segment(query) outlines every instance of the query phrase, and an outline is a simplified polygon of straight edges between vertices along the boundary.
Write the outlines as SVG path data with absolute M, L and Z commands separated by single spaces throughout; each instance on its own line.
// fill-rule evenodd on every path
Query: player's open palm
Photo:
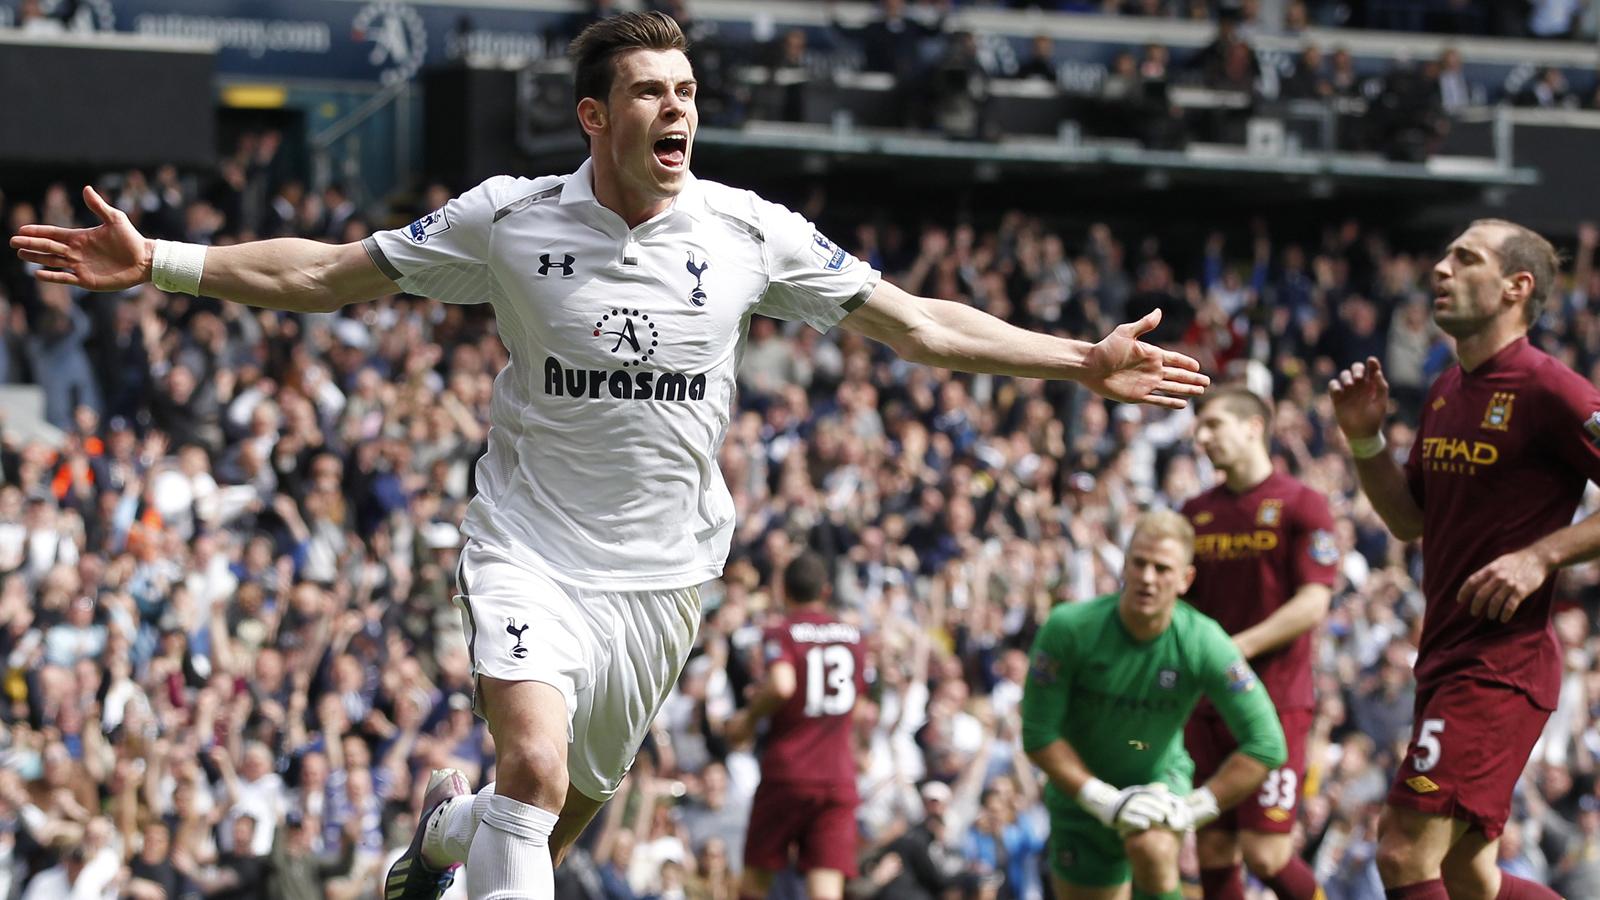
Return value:
M 1083 384 L 1101 396 L 1123 402 L 1142 403 L 1181 410 L 1187 403 L 1187 397 L 1202 395 L 1210 379 L 1199 372 L 1199 363 L 1192 358 L 1139 340 L 1140 336 L 1155 328 L 1161 320 L 1161 311 L 1157 308 L 1137 322 L 1120 325 L 1090 349 L 1085 360 Z
M 1336 418 L 1342 432 L 1349 438 L 1371 437 L 1379 433 L 1389 410 L 1389 388 L 1379 360 L 1375 357 L 1368 357 L 1366 361 L 1354 363 L 1329 382 L 1329 389 Z
M 1471 614 L 1506 623 L 1510 620 L 1525 598 L 1538 589 L 1551 574 L 1551 568 L 1533 551 L 1525 549 L 1502 555 L 1467 578 L 1458 593 L 1457 603 L 1468 603 Z
M 111 205 L 90 187 L 84 187 L 83 197 L 89 208 L 103 223 L 99 226 L 78 229 L 36 224 L 23 226 L 9 243 L 21 259 L 45 267 L 35 275 L 41 281 L 75 286 L 95 291 L 116 291 L 133 287 L 146 280 L 149 270 L 149 254 L 146 241 L 122 212 Z

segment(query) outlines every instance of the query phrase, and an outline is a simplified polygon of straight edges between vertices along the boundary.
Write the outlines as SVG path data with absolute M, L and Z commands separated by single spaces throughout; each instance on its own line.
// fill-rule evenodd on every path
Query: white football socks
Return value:
M 488 801 L 488 807 L 472 840 L 465 871 L 469 897 L 473 900 L 554 900 L 553 864 L 548 848 L 550 836 L 558 820 L 557 814 L 502 795 L 495 795 Z
M 473 795 L 453 798 L 440 806 L 430 822 L 423 841 L 422 854 L 425 864 L 431 869 L 442 870 L 458 863 L 465 863 L 475 834 L 495 794 L 495 783 L 491 782 Z

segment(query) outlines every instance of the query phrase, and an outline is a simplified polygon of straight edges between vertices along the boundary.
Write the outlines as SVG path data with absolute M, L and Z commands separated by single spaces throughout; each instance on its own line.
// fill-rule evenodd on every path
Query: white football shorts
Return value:
M 676 681 L 695 640 L 702 612 L 699 587 L 623 592 L 592 591 L 559 582 L 533 565 L 515 563 L 509 554 L 469 538 L 459 558 L 455 604 L 462 612 L 474 675 L 512 681 L 536 681 L 554 686 L 565 697 L 569 718 L 569 776 L 572 786 L 589 798 L 602 801 L 616 792 L 657 712 Z

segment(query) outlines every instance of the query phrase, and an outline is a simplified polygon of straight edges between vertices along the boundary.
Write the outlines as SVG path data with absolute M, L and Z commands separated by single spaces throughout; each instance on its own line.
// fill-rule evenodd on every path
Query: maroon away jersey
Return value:
M 1184 598 L 1193 606 L 1217 621 L 1231 636 L 1254 626 L 1288 602 L 1303 584 L 1334 585 L 1340 555 L 1326 498 L 1290 476 L 1275 472 L 1258 485 L 1238 495 L 1222 484 L 1188 501 L 1181 510 L 1195 528 L 1195 582 Z M 1313 709 L 1314 699 L 1311 665 L 1312 635 L 1309 631 L 1287 645 L 1250 661 L 1278 709 Z
M 771 718 L 760 751 L 763 782 L 826 784 L 854 789 L 857 774 L 854 754 L 852 714 L 857 697 L 865 691 L 864 653 L 859 630 L 822 612 L 801 612 L 788 615 L 781 625 L 766 629 L 763 649 L 768 666 L 781 660 L 793 665 L 797 678 L 797 690 Z
M 1416 674 L 1420 690 L 1457 675 L 1477 678 L 1521 689 L 1542 709 L 1555 709 L 1562 660 L 1550 621 L 1553 577 L 1527 598 L 1508 624 L 1472 616 L 1469 605 L 1455 603 L 1460 587 L 1469 576 L 1503 554 L 1520 549 L 1571 523 L 1588 480 L 1600 480 L 1600 390 L 1522 337 L 1469 373 L 1454 365 L 1437 379 L 1424 406 L 1420 430 L 1405 467 L 1408 487 L 1424 513 L 1423 548 L 1426 611 Z

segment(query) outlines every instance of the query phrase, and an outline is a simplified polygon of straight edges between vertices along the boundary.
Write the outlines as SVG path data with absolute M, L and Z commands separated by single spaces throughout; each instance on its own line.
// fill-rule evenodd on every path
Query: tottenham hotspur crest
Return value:
M 506 632 L 515 638 L 515 645 L 510 649 L 510 653 L 514 658 L 521 659 L 526 658 L 528 651 L 523 642 L 523 634 L 530 628 L 528 624 L 518 625 L 514 619 L 507 619 Z
M 686 267 L 687 271 L 695 278 L 695 284 L 689 295 L 690 302 L 697 307 L 704 307 L 709 295 L 702 289 L 702 279 L 704 273 L 709 266 L 709 262 L 696 262 L 693 251 L 689 251 Z

